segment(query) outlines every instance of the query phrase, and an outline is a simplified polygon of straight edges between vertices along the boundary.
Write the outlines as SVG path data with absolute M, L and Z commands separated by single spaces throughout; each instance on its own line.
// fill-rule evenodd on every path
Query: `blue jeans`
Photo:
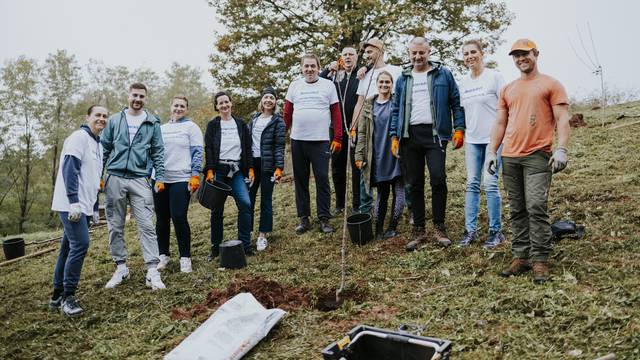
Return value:
M 252 225 L 254 215 L 256 198 L 259 188 L 260 190 L 260 215 L 259 232 L 268 233 L 272 231 L 273 225 L 272 196 L 275 183 L 270 180 L 274 174 L 273 172 L 265 172 L 261 170 L 261 158 L 254 158 L 253 161 L 256 178 L 252 187 L 250 187 L 249 192 L 251 203 Z
M 165 191 L 153 194 L 154 200 L 154 207 L 156 215 L 156 231 L 159 250 L 159 254 L 169 256 L 170 254 L 170 222 L 173 222 L 180 257 L 191 257 L 190 251 L 191 237 L 191 233 L 187 215 L 191 195 L 188 186 L 188 182 L 177 182 L 175 183 L 165 183 Z
M 475 144 L 465 143 L 465 162 L 467 173 L 467 182 L 465 202 L 465 227 L 468 232 L 477 232 L 477 222 L 480 197 L 480 191 L 481 183 L 486 193 L 489 222 L 489 231 L 497 231 L 501 230 L 501 197 L 498 185 L 498 171 L 496 168 L 496 174 L 492 176 L 486 170 L 484 166 L 488 144 Z M 497 156 L 499 168 L 501 163 L 501 149 L 499 147 Z
M 232 178 L 226 177 L 224 173 L 216 172 L 215 176 L 216 180 L 223 182 L 231 186 L 231 192 L 238 209 L 238 218 L 237 222 L 238 234 L 238 238 L 243 244 L 245 251 L 251 249 L 251 241 L 250 234 L 252 230 L 252 220 L 251 203 L 249 195 L 248 187 L 244 180 L 244 177 L 241 171 L 237 171 Z M 214 247 L 219 246 L 223 239 L 223 218 L 224 208 L 215 208 L 211 213 L 210 219 L 211 223 L 211 242 Z
M 373 194 L 373 187 L 374 186 L 370 187 L 370 192 L 366 192 L 365 179 L 363 175 L 360 176 L 360 202 L 359 213 L 370 213 L 374 205 L 373 202 L 374 199 Z
M 89 247 L 88 217 L 82 215 L 78 222 L 72 222 L 68 220 L 68 212 L 58 212 L 64 229 L 64 233 L 61 242 L 59 255 L 55 266 L 53 282 L 54 289 L 63 289 L 65 296 L 74 295 L 77 288 L 80 277 L 82 266 Z

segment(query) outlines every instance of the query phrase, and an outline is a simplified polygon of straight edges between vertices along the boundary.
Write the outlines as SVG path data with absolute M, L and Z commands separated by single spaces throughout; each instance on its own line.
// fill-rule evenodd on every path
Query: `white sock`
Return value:
M 121 263 L 123 264 L 118 264 L 117 266 L 117 270 L 122 272 L 126 270 L 127 270 L 127 268 L 126 263 Z

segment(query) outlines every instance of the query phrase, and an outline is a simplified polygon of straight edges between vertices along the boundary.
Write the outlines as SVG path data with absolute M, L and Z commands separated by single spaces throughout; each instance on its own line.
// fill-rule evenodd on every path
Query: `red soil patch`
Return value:
M 216 308 L 237 294 L 244 292 L 250 292 L 265 308 L 280 308 L 284 310 L 290 311 L 302 306 L 309 306 L 310 302 L 309 292 L 304 289 L 294 287 L 284 286 L 275 281 L 266 279 L 259 277 L 251 279 L 238 280 L 231 283 L 226 290 L 212 289 L 208 294 L 205 302 L 195 305 L 189 309 L 177 308 L 172 309 L 171 320 L 177 320 L 188 319 L 209 313 L 210 309 Z
M 340 294 L 340 302 L 336 302 L 335 289 L 323 290 L 316 291 L 304 288 L 282 285 L 278 282 L 260 277 L 233 281 L 226 290 L 212 289 L 203 303 L 193 305 L 191 308 L 173 308 L 170 316 L 172 320 L 183 320 L 207 315 L 211 311 L 239 293 L 250 292 L 265 308 L 280 308 L 287 311 L 291 311 L 301 307 L 308 307 L 312 305 L 316 309 L 323 311 L 332 311 L 340 307 L 345 300 L 351 300 L 359 303 L 365 301 L 366 295 L 362 290 L 354 289 L 347 289 Z

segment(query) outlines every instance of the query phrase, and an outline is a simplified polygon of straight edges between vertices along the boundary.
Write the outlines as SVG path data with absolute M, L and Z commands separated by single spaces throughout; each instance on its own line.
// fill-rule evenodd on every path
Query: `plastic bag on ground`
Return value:
M 197 359 L 218 360 L 231 360 L 240 359 L 254 347 L 280 320 L 287 312 L 278 308 L 266 310 L 250 293 L 240 293 L 223 304 L 207 320 L 163 358 L 167 360 Z

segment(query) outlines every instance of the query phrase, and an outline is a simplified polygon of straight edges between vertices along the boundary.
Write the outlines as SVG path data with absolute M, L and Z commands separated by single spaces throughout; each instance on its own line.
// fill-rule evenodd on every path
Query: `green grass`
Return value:
M 532 359 L 595 358 L 614 351 L 620 359 L 640 359 L 640 237 L 637 230 L 640 223 L 640 147 L 637 134 L 640 124 L 610 131 L 598 126 L 573 130 L 568 168 L 553 178 L 550 205 L 551 219 L 572 219 L 587 226 L 586 236 L 580 240 L 564 240 L 555 247 L 551 263 L 553 280 L 543 285 L 533 285 L 530 276 L 502 279 L 495 274 L 510 261 L 509 245 L 494 251 L 482 251 L 477 245 L 468 249 L 429 247 L 413 254 L 403 251 L 404 239 L 377 242 L 363 247 L 348 247 L 348 286 L 367 294 L 363 302 L 346 301 L 337 311 L 325 312 L 306 307 L 291 311 L 247 357 L 251 359 L 319 359 L 321 349 L 360 323 L 393 329 L 402 324 L 425 325 L 425 335 L 452 340 L 455 359 Z M 109 256 L 106 228 L 92 234 L 92 243 L 84 266 L 78 297 L 88 312 L 82 318 L 71 320 L 46 310 L 56 252 L 0 268 L 0 346 L 2 357 L 26 359 L 93 358 L 160 358 L 194 330 L 203 319 L 173 321 L 169 318 L 173 307 L 189 307 L 202 302 L 212 288 L 226 289 L 231 281 L 259 276 L 290 286 L 312 289 L 337 288 L 340 272 L 340 232 L 328 237 L 312 232 L 300 237 L 292 234 L 296 221 L 292 183 L 276 186 L 274 210 L 275 231 L 268 251 L 250 259 L 248 268 L 236 271 L 221 271 L 206 261 L 209 238 L 208 212 L 195 203 L 189 212 L 193 236 L 193 274 L 180 274 L 176 257 L 163 276 L 169 290 L 154 293 L 144 287 L 144 270 L 133 221 L 126 226 L 132 278 L 114 291 L 103 289 L 114 268 Z M 446 223 L 453 239 L 458 240 L 463 230 L 463 209 L 465 184 L 463 151 L 449 151 L 448 165 L 449 203 Z M 225 239 L 235 238 L 235 207 L 230 200 L 225 218 Z M 629 103 L 610 110 L 610 121 L 620 112 L 640 113 L 640 103 Z M 591 125 L 599 123 L 599 111 L 585 111 L 585 118 Z M 482 209 L 479 220 L 486 232 L 486 210 Z M 406 235 L 410 227 L 403 221 L 401 229 Z M 505 225 L 508 230 L 508 207 L 505 207 Z M 341 220 L 333 219 L 332 224 L 341 227 Z M 172 252 L 177 254 L 177 247 L 172 239 Z

